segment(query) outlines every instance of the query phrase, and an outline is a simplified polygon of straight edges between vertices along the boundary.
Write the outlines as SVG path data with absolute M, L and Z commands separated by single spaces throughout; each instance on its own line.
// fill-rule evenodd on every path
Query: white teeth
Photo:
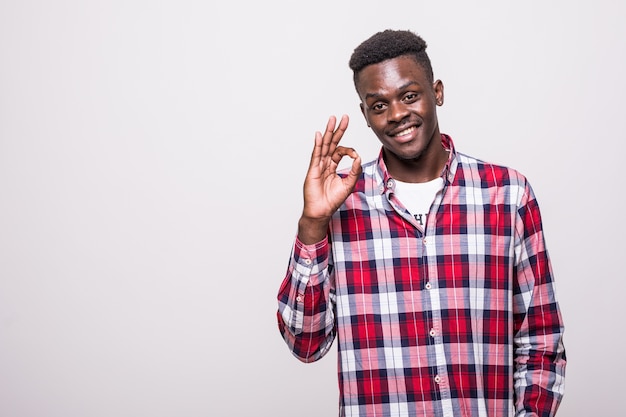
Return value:
M 396 134 L 395 136 L 402 136 L 408 134 L 414 130 L 415 130 L 415 127 L 410 127 Z

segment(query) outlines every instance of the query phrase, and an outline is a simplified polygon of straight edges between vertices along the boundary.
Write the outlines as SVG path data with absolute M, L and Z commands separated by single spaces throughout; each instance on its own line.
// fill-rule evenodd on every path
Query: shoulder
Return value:
M 456 158 L 458 163 L 455 174 L 455 181 L 467 185 L 476 185 L 482 188 L 496 186 L 517 186 L 528 187 L 528 180 L 521 172 L 511 167 L 487 161 L 461 153 L 457 153 Z

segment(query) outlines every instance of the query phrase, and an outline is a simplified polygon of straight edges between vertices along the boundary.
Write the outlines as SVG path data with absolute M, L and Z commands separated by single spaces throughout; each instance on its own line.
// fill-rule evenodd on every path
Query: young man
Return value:
M 329 119 L 324 133 L 318 132 L 304 184 L 304 205 L 287 273 L 278 293 L 278 323 L 281 334 L 295 356 L 306 363 L 318 360 L 328 352 L 335 337 L 338 341 L 340 404 L 340 416 L 491 416 L 531 416 L 546 417 L 555 415 L 563 393 L 565 362 L 562 319 L 554 292 L 552 271 L 543 236 L 539 207 L 527 179 L 513 169 L 484 162 L 458 152 L 449 136 L 439 132 L 436 108 L 444 103 L 443 82 L 434 79 L 424 40 L 410 31 L 384 31 L 373 35 L 355 49 L 350 61 L 364 119 L 383 145 L 378 159 L 362 165 L 356 150 L 338 145 L 348 125 L 347 117 Z M 353 159 L 351 167 L 338 174 L 336 165 L 345 156 Z

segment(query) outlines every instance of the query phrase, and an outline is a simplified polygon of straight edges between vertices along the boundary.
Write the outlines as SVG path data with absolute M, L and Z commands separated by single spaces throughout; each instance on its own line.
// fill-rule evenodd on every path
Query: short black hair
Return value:
M 394 30 L 389 29 L 376 33 L 364 41 L 358 46 L 354 50 L 349 61 L 349 66 L 353 73 L 353 78 L 356 85 L 359 72 L 369 65 L 375 64 L 401 56 L 409 56 L 415 59 L 416 62 L 423 67 L 430 81 L 433 82 L 434 78 L 433 72 L 430 60 L 426 52 L 427 44 L 420 36 L 408 30 Z

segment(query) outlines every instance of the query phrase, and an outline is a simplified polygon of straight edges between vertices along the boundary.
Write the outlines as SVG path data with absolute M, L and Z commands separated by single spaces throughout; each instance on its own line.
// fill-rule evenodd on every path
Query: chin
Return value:
M 402 157 L 403 160 L 410 161 L 414 161 L 412 162 L 418 161 L 420 160 L 423 154 L 423 152 L 419 152 L 415 153 L 409 154 L 404 157 Z
M 419 159 L 425 152 L 427 148 L 426 146 L 420 146 L 417 144 L 422 142 L 412 142 L 396 150 L 399 152 L 394 152 L 398 157 L 402 159 L 409 160 Z
M 401 150 L 390 148 L 385 148 L 385 154 L 389 157 L 399 160 L 408 162 L 413 161 L 419 160 L 422 156 L 424 152 L 424 149 L 416 150 L 412 151 L 408 150 Z

